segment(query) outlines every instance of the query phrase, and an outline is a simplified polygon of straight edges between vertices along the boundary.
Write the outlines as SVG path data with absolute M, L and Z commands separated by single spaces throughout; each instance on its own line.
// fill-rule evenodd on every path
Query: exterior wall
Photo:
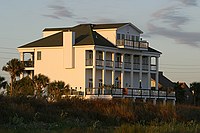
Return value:
M 131 35 L 140 36 L 140 33 L 132 27 L 129 25 L 122 27 L 117 30 L 117 33 L 124 34 L 126 35 L 127 34 Z
M 130 74 L 131 76 L 130 72 L 125 72 L 124 75 L 124 79 L 125 83 L 124 81 L 124 87 L 130 87 L 131 85 L 131 79 Z
M 99 87 L 100 87 L 99 84 L 100 83 L 99 80 L 102 80 L 102 70 L 97 69 L 96 72 L 96 81 L 95 79 L 96 83 L 96 86 Z
M 139 73 L 138 72 L 134 72 L 133 75 L 133 88 L 139 88 L 139 79 L 140 81 L 139 77 Z
M 86 70 L 85 75 L 86 78 L 85 79 L 85 87 L 88 88 L 89 88 L 89 80 L 92 79 L 92 69 L 86 69 L 85 72 Z M 91 83 L 92 83 L 92 82 L 91 81 Z
M 142 76 L 142 89 L 148 89 L 148 74 L 147 73 L 143 73 Z
M 64 51 L 63 47 L 37 47 L 29 49 L 18 49 L 20 53 L 29 51 L 30 52 L 34 52 L 34 58 L 35 58 L 34 62 L 34 66 L 33 71 L 34 69 L 34 74 L 36 75 L 40 73 L 45 75 L 49 77 L 50 79 L 50 81 L 58 80 L 62 80 L 63 81 L 67 84 L 69 83 L 70 87 L 71 87 L 75 88 L 76 86 L 79 90 L 80 87 L 83 88 L 85 87 L 85 50 L 90 49 L 94 49 L 94 46 L 85 46 L 83 47 L 74 47 L 74 68 L 65 68 L 63 60 L 64 60 Z M 41 53 L 41 60 L 37 60 L 37 52 L 40 51 Z M 23 60 L 22 57 L 21 60 Z
M 112 85 L 112 71 L 108 70 L 106 70 L 106 76 L 105 85 Z
M 111 42 L 114 44 L 116 44 L 116 29 L 97 29 L 99 30 L 95 30 L 95 31 Z
M 63 57 L 64 67 L 67 68 L 73 68 L 74 66 L 74 50 L 73 45 L 75 42 L 75 33 L 73 32 L 63 32 L 63 53 L 64 59 Z

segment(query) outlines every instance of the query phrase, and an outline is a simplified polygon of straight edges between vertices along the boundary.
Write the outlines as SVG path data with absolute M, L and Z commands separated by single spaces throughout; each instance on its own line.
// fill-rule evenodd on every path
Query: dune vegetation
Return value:
M 194 133 L 200 131 L 200 107 L 193 106 L 179 105 L 174 106 L 170 104 L 165 105 L 161 104 L 154 105 L 150 103 L 133 102 L 132 100 L 128 99 L 121 99 L 105 100 L 101 99 L 89 100 L 77 98 L 68 98 L 60 100 L 56 102 L 50 102 L 50 103 L 43 99 L 39 99 L 23 97 L 18 97 L 0 96 L 0 132 L 114 132 L 119 133 L 124 132 L 151 133 L 157 133 L 161 132 L 168 133 L 182 132 L 180 133 L 189 132 Z

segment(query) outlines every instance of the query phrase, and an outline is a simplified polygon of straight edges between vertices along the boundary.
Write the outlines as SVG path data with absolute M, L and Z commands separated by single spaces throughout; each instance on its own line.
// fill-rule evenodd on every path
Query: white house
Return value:
M 25 72 L 32 76 L 40 73 L 48 76 L 51 81 L 56 80 L 61 80 L 70 85 L 70 87 L 83 91 L 85 95 L 86 88 L 96 88 L 107 85 L 113 85 L 119 88 L 151 89 L 151 76 L 152 74 L 156 75 L 155 82 L 156 80 L 156 89 L 158 89 L 159 63 L 160 52 L 150 47 L 148 42 L 142 39 L 140 36 L 143 32 L 131 23 L 117 23 L 113 24 L 81 24 L 73 27 L 61 28 L 47 28 L 43 30 L 43 37 L 40 39 L 30 43 L 17 47 L 20 54 L 20 60 L 24 62 L 25 66 Z

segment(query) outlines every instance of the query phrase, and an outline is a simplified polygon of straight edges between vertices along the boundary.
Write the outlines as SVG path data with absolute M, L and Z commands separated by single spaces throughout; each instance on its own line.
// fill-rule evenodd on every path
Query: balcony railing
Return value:
M 113 61 L 111 60 L 106 60 L 106 67 L 108 67 L 112 68 L 113 66 Z
M 136 41 L 124 39 L 118 39 L 117 42 L 117 46 L 123 46 L 133 48 L 137 48 L 148 49 L 149 45 L 150 44 L 146 41 Z
M 86 59 L 86 66 L 92 66 L 93 64 L 93 59 Z
M 122 68 L 122 62 L 119 61 L 115 61 L 115 68 Z
M 131 62 L 124 62 L 124 68 L 127 69 L 131 69 Z
M 100 59 L 96 59 L 96 66 L 102 66 L 100 67 L 104 66 L 104 60 Z
M 156 71 L 157 67 L 156 65 L 152 65 L 151 63 L 151 71 Z
M 148 70 L 148 64 L 143 64 L 142 66 L 142 70 Z
M 172 92 L 168 93 L 165 91 L 156 90 L 146 89 L 127 88 L 86 88 L 86 95 L 98 95 L 96 96 L 105 95 L 111 95 L 113 97 L 119 97 L 136 98 L 153 98 L 174 99 L 174 100 L 176 99 L 175 96 L 175 92 Z
M 24 65 L 24 67 L 34 67 L 34 61 L 22 61 L 22 62 Z
M 133 65 L 133 69 L 136 70 L 140 70 L 140 63 L 134 63 Z

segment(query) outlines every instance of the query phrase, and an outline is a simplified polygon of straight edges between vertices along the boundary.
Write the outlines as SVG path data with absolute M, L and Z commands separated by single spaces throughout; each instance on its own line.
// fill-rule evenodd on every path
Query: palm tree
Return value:
M 41 96 L 42 88 L 46 87 L 47 86 L 49 82 L 49 78 L 47 76 L 40 74 L 34 76 L 34 81 L 36 88 L 36 96 L 42 97 Z
M 62 94 L 61 95 L 61 90 L 65 88 L 65 83 L 62 81 L 53 81 L 55 82 L 51 82 L 48 87 L 48 91 L 49 97 L 53 100 L 59 100 L 60 99 Z
M 14 90 L 15 94 L 14 92 L 15 95 L 28 96 L 28 95 L 31 96 L 29 95 L 33 96 L 34 92 L 34 83 L 32 79 L 28 76 L 25 77 L 20 80 L 15 82 L 14 84 L 15 88 Z
M 1 89 L 3 86 L 4 90 L 7 84 L 7 81 L 5 81 L 5 78 L 0 76 L 0 87 Z
M 10 61 L 6 63 L 6 66 L 3 66 L 2 70 L 8 72 L 9 72 L 11 80 L 10 87 L 10 96 L 12 96 L 13 90 L 13 82 L 16 81 L 16 76 L 18 76 L 23 72 L 24 68 L 24 67 L 23 63 L 18 60 L 19 59 L 13 58 L 15 59 L 11 59 Z

